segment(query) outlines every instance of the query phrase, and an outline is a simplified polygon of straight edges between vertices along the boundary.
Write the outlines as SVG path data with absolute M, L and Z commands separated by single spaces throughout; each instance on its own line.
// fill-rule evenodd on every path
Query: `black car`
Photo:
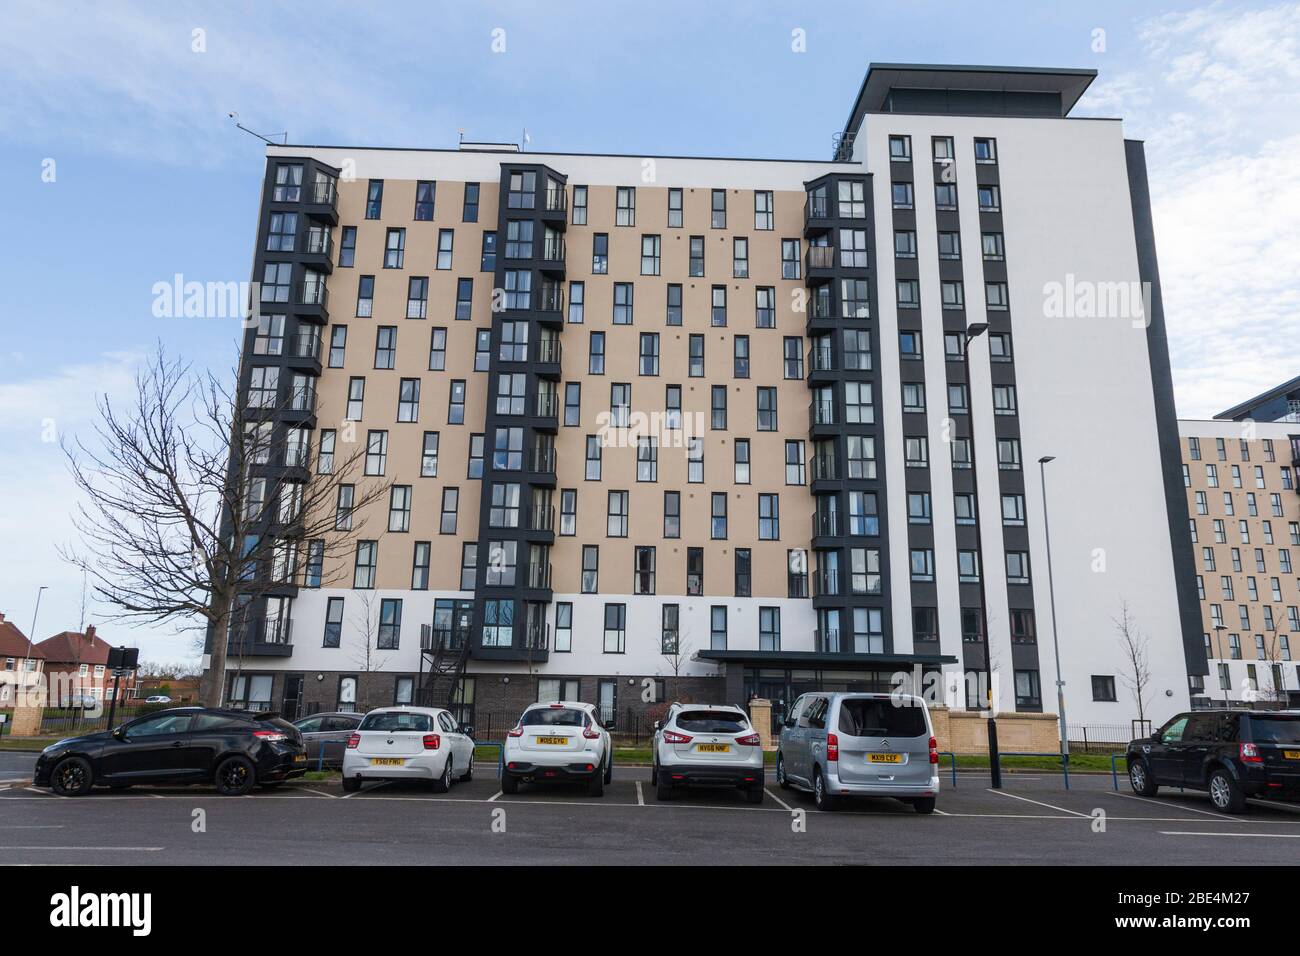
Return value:
M 190 707 L 156 711 L 115 729 L 62 740 L 46 748 L 36 762 L 34 782 L 37 787 L 48 787 L 61 796 L 81 796 L 97 785 L 120 789 L 136 784 L 173 784 L 214 783 L 222 795 L 245 795 L 255 784 L 271 787 L 307 772 L 306 750 L 299 730 L 275 714 Z
M 1154 797 L 1161 785 L 1208 791 L 1213 807 L 1224 813 L 1241 813 L 1248 797 L 1294 799 L 1300 796 L 1300 711 L 1221 710 L 1193 711 L 1177 715 L 1150 737 L 1131 741 L 1126 756 L 1131 786 L 1136 794 Z

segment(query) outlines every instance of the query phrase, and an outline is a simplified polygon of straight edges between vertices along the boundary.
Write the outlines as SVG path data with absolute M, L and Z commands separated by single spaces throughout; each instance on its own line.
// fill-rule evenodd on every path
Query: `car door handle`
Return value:
M 175 741 L 170 745 L 174 748 L 178 748 L 183 746 L 183 742 L 179 741 Z

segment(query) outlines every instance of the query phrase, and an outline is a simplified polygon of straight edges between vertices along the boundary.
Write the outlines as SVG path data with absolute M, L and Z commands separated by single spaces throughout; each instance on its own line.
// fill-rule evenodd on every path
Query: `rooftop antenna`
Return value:
M 271 134 L 274 136 L 282 137 L 282 143 L 277 143 L 264 135 L 256 132 L 246 127 L 239 122 L 237 111 L 228 113 L 229 118 L 233 119 L 237 128 L 265 142 L 270 145 L 287 145 L 287 131 L 281 133 Z

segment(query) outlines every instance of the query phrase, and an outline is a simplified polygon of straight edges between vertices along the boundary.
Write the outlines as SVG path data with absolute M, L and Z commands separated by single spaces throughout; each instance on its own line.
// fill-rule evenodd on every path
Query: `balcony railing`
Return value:
M 562 312 L 564 308 L 564 295 L 562 287 L 558 285 L 543 285 L 539 291 L 536 307 L 538 311 L 549 312 Z
M 840 649 L 839 631 L 836 629 L 815 629 L 815 643 L 818 651 L 825 653 L 837 653 Z
M 535 343 L 533 360 L 538 363 L 553 364 L 560 364 L 562 357 L 562 349 L 560 339 L 556 337 L 538 339 Z
M 527 571 L 527 587 L 531 589 L 551 589 L 551 562 L 530 562 Z
M 316 305 L 324 307 L 327 303 L 327 289 L 323 280 L 306 280 L 298 284 L 298 303 L 306 305 Z
M 544 209 L 548 212 L 565 212 L 567 209 L 567 192 L 562 188 L 553 189 L 549 188 L 545 192 Z
M 835 372 L 833 348 L 827 347 L 817 347 L 810 349 L 808 358 L 810 370 L 817 372 Z
M 314 412 L 316 391 L 314 385 L 314 379 L 309 379 L 307 384 L 297 387 L 292 387 L 290 391 L 290 397 L 289 410 L 299 412 Z
M 335 180 L 331 178 L 317 179 L 311 186 L 310 195 L 310 202 L 319 205 L 335 206 L 337 196 L 337 190 Z
M 534 473 L 545 474 L 554 474 L 556 469 L 556 452 L 553 447 L 531 448 L 527 456 L 527 470 Z
M 810 303 L 809 314 L 810 318 L 818 320 L 832 319 L 835 318 L 832 305 L 828 297 L 814 297 Z
M 834 268 L 836 260 L 834 246 L 810 246 L 807 253 L 806 265 L 809 270 L 816 269 L 829 269 Z
M 541 257 L 543 261 L 554 262 L 563 262 L 565 259 L 565 243 L 563 237 L 552 237 L 545 238 L 542 244 L 542 253 Z
M 810 404 L 810 419 L 814 425 L 835 425 L 835 410 L 833 401 L 815 401 Z
M 322 339 L 319 332 L 306 332 L 296 334 L 289 339 L 289 355 L 295 358 L 319 360 L 322 346 Z
M 549 647 L 549 625 L 542 623 L 528 625 L 525 629 L 523 646 L 523 650 L 546 651 Z
M 246 621 L 237 633 L 244 643 L 291 645 L 291 630 L 292 620 L 288 618 L 273 618 Z
M 421 626 L 421 650 L 426 651 L 432 651 L 438 648 L 454 651 L 459 651 L 464 645 L 467 635 L 463 630 L 448 628 L 434 628 L 427 624 Z
M 811 461 L 811 472 L 813 480 L 838 480 L 839 474 L 836 457 L 832 454 L 814 454 Z
M 539 392 L 536 397 L 535 407 L 537 416 L 541 418 L 557 418 L 559 410 L 559 400 L 557 392 L 552 391 L 548 392 Z
M 307 234 L 306 253 L 313 255 L 321 255 L 329 258 L 332 254 L 332 237 L 327 230 L 312 228 Z
M 551 507 L 534 507 L 528 514 L 528 529 L 534 531 L 553 531 L 555 527 L 555 508 Z
M 828 197 L 821 195 L 809 195 L 805 204 L 805 222 L 813 220 L 829 218 L 829 206 Z
M 812 532 L 813 536 L 839 536 L 841 532 L 841 522 L 838 513 L 814 511 L 811 515 Z
M 812 577 L 815 597 L 828 596 L 839 596 L 842 592 L 839 575 L 835 572 L 824 569 L 818 569 L 813 572 Z

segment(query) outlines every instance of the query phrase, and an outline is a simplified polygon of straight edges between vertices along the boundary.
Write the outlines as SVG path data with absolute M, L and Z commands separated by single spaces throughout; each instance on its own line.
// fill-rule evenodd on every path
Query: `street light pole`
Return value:
M 1062 678 L 1054 587 L 1052 560 L 1048 514 L 1045 465 L 1054 460 L 1054 456 L 1043 456 L 1038 461 L 1040 468 L 1040 484 L 1042 497 L 1045 543 L 1047 564 L 1056 676 L 1058 695 L 1058 715 L 1060 746 L 1063 763 L 1068 767 L 1069 749 L 1064 690 L 1064 682 Z
M 987 699 L 985 703 L 988 709 L 987 730 L 990 766 L 990 781 L 993 789 L 1000 789 L 1002 785 L 1002 776 L 994 705 L 985 580 L 986 574 L 983 557 L 981 527 L 983 512 L 979 502 L 978 474 L 971 381 L 969 350 L 971 342 L 989 329 L 987 323 L 972 323 L 966 327 L 966 334 L 962 354 L 967 391 L 972 491 L 975 502 L 975 536 L 979 600 L 980 625 L 983 647 L 983 667 Z
M 34 636 L 38 613 L 42 594 L 44 590 L 48 589 L 48 586 L 39 586 L 38 589 L 32 623 L 28 636 L 28 652 L 27 659 L 23 665 L 25 674 L 28 664 L 33 660 L 32 653 L 33 655 Z M 26 695 L 28 691 L 19 689 Z M 21 685 L 25 688 L 26 684 Z

